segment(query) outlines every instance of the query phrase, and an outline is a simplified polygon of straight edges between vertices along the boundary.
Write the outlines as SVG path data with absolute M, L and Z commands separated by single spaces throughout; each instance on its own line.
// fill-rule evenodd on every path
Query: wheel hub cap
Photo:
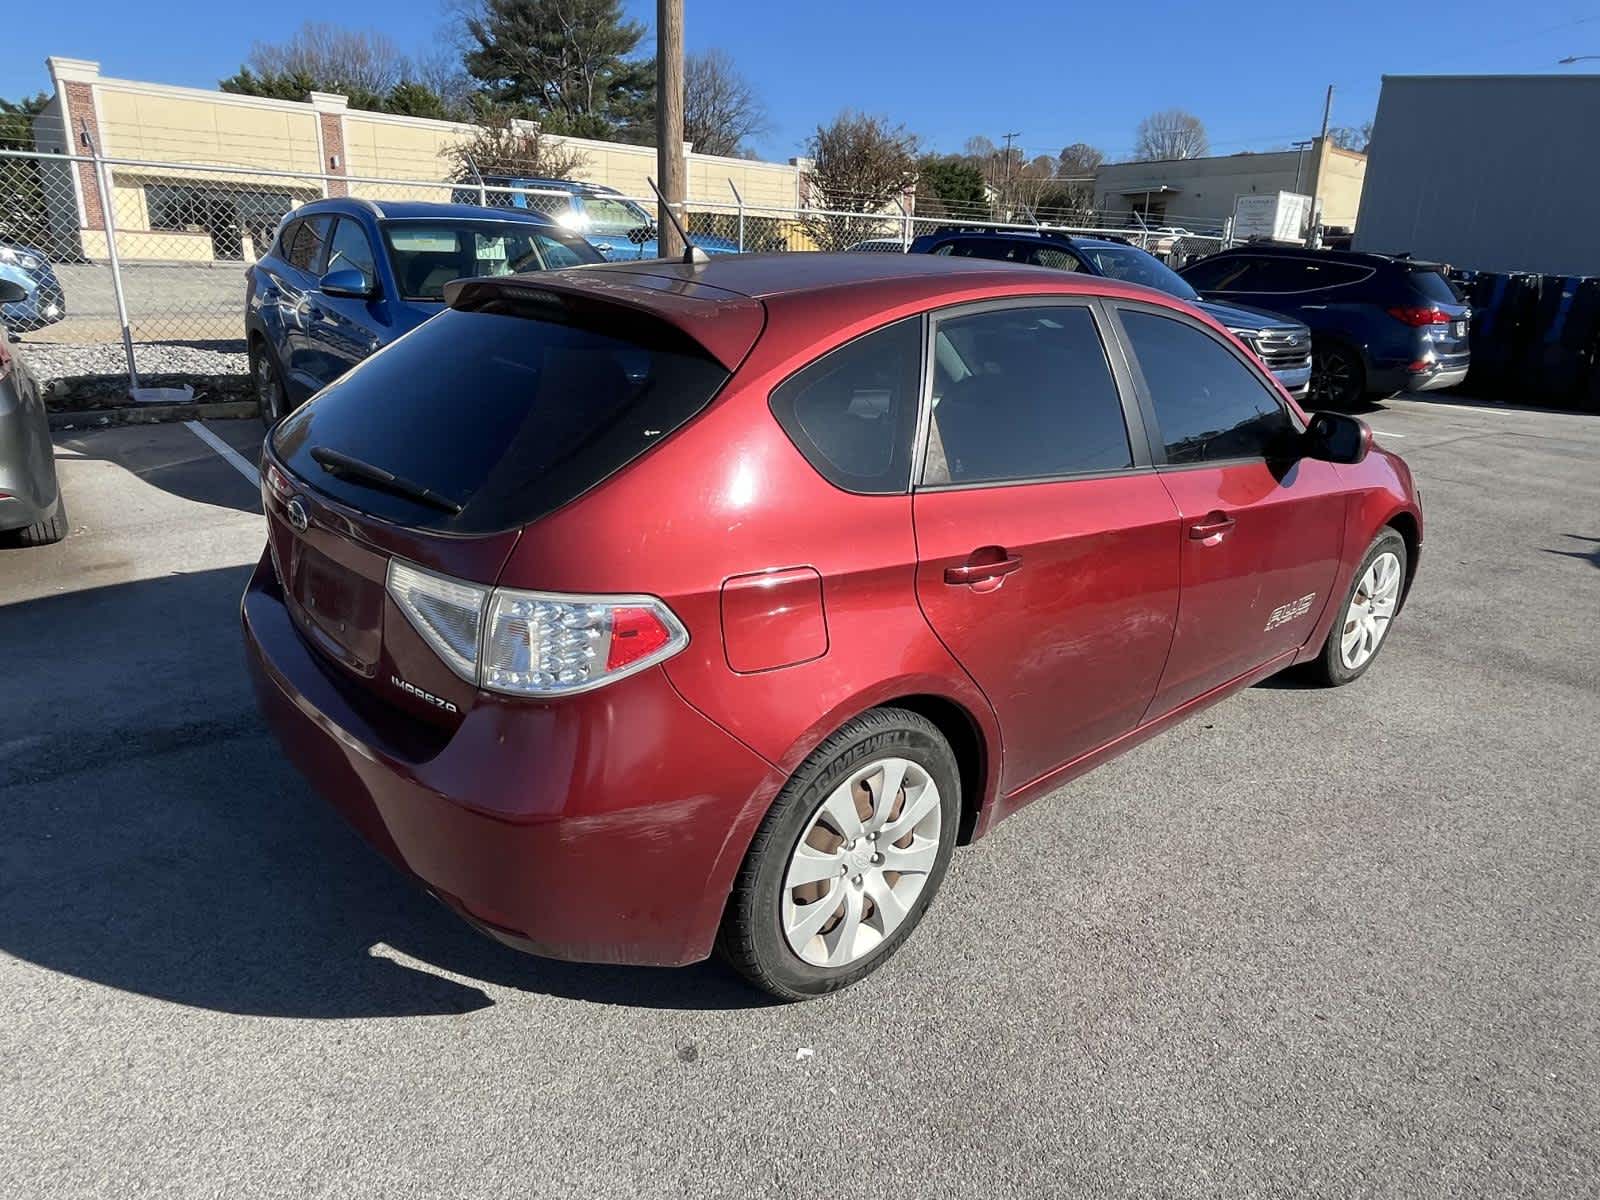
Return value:
M 801 960 L 816 966 L 845 966 L 866 956 L 888 939 L 910 914 L 938 858 L 942 817 L 938 787 L 923 768 L 907 759 L 887 757 L 858 768 L 831 792 L 813 814 L 791 855 L 783 887 L 780 918 L 788 946 Z

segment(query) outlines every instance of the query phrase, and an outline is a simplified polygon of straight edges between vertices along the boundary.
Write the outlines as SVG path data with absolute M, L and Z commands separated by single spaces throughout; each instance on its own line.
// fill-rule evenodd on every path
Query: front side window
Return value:
M 553 228 L 518 222 L 483 221 L 389 221 L 382 226 L 400 295 L 411 300 L 442 301 L 444 285 L 460 278 L 499 276 L 560 266 L 603 261 L 600 255 L 580 237 Z
M 592 196 L 583 196 L 582 202 L 584 214 L 589 228 L 598 232 L 617 233 L 650 226 L 653 222 L 651 216 L 636 205 L 620 199 Z
M 912 442 L 917 417 L 922 341 L 922 318 L 913 316 L 867 334 L 833 350 L 789 378 L 772 393 L 770 404 L 774 415 L 800 451 L 824 477 L 843 490 L 869 494 L 902 493 L 908 485 Z
M 343 217 L 338 220 L 330 246 L 329 255 L 325 273 L 342 269 L 359 271 L 369 288 L 374 285 L 376 278 L 376 265 L 371 245 L 367 235 L 361 224 L 353 218 Z
M 1119 313 L 1153 403 L 1168 463 L 1176 464 L 1267 457 L 1295 430 L 1291 417 L 1271 390 L 1217 340 L 1184 321 L 1126 308 Z
M 934 405 L 924 482 L 929 485 L 1016 481 L 1125 469 L 1134 465 L 1120 399 L 1092 313 L 1083 306 L 1044 306 L 977 313 L 940 320 L 935 336 Z
M 302 271 L 313 272 L 320 261 L 329 230 L 330 218 L 323 216 L 313 216 L 301 220 L 286 239 L 286 258 L 291 265 Z

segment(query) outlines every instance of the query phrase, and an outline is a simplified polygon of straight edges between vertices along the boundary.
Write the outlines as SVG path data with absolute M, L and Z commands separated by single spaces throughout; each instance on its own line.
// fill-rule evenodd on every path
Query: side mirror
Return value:
M 1372 430 L 1364 420 L 1339 413 L 1317 412 L 1312 415 L 1304 437 L 1303 450 L 1305 457 L 1340 464 L 1357 464 L 1364 460 L 1371 448 L 1373 440 Z
M 357 269 L 342 267 L 329 272 L 320 279 L 319 288 L 326 296 L 366 299 L 374 295 L 376 290 L 373 284 Z
M 658 231 L 654 226 L 645 225 L 628 230 L 629 241 L 636 245 L 641 245 L 658 237 Z
M 0 278 L 0 303 L 12 303 L 25 300 L 28 296 L 28 290 L 22 285 L 10 279 Z

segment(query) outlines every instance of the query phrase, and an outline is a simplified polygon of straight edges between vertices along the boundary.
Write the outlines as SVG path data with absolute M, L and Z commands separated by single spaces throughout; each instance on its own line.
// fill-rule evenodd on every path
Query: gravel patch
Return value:
M 141 375 L 191 375 L 198 376 L 245 375 L 249 371 L 244 341 L 238 340 L 188 343 L 135 344 L 135 361 Z M 82 376 L 125 376 L 126 358 L 121 344 L 63 345 L 30 343 L 25 340 L 21 344 L 21 355 L 32 373 L 41 381 Z

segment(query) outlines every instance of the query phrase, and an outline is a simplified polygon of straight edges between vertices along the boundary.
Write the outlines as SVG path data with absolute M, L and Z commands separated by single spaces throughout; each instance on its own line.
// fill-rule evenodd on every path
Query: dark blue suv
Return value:
M 1249 245 L 1227 250 L 1184 267 L 1183 277 L 1210 300 L 1268 305 L 1306 322 L 1314 337 L 1313 401 L 1320 407 L 1348 407 L 1368 398 L 1451 387 L 1464 381 L 1470 365 L 1470 307 L 1450 282 L 1442 264 L 1373 253 Z
M 1311 378 L 1311 337 L 1306 325 L 1276 313 L 1203 299 L 1185 280 L 1152 255 L 1124 241 L 1108 238 L 1077 237 L 1049 230 L 1029 231 L 949 226 L 914 239 L 908 252 L 1017 262 L 1119 279 L 1146 286 L 1190 302 L 1225 327 L 1250 348 L 1292 396 L 1302 400 L 1307 394 Z
M 459 278 L 561 268 L 601 262 L 604 258 L 582 238 L 540 214 L 450 204 L 377 202 L 347 197 L 310 202 L 285 216 L 269 251 L 247 270 L 245 322 L 250 363 L 263 421 L 270 425 L 357 363 L 442 310 L 444 284 Z

